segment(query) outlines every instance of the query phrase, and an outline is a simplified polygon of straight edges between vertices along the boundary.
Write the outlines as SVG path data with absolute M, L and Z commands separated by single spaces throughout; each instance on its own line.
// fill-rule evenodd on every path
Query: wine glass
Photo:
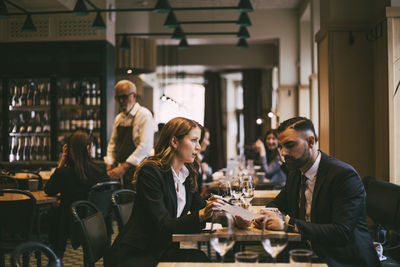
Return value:
M 231 197 L 231 186 L 229 181 L 227 180 L 221 180 L 218 185 L 218 194 L 222 197 L 227 201 L 230 201 Z
M 250 207 L 251 203 L 250 205 L 251 200 L 254 198 L 254 188 L 251 176 L 244 176 L 240 186 L 241 188 L 242 194 L 245 201 L 245 203 L 246 207 Z
M 218 210 L 213 212 L 211 229 L 212 231 L 216 230 L 211 239 L 210 238 L 210 243 L 213 248 L 221 257 L 221 262 L 223 262 L 225 254 L 232 248 L 235 242 L 233 230 L 234 226 L 234 219 L 231 214 L 223 210 Z
M 284 218 L 283 214 L 275 212 L 271 212 L 265 216 L 263 222 L 262 233 L 262 237 L 261 242 L 265 251 L 272 257 L 274 263 L 276 263 L 276 258 L 279 253 L 287 246 L 288 240 L 288 236 L 284 222 Z M 278 231 L 268 230 L 266 228 L 271 225 L 272 221 L 275 228 L 279 227 L 283 230 Z
M 240 175 L 238 175 L 232 180 L 231 187 L 231 195 L 233 200 L 238 201 L 239 201 L 242 195 L 242 191 L 240 187 L 241 183 L 241 179 L 242 180 Z

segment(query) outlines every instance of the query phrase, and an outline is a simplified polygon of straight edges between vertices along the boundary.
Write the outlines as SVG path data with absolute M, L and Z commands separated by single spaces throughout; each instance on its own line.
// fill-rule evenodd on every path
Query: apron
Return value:
M 125 162 L 126 160 L 132 153 L 136 148 L 135 144 L 133 143 L 133 139 L 132 135 L 133 131 L 133 126 L 117 126 L 117 132 L 116 149 L 116 160 L 119 164 Z M 134 173 L 136 168 L 135 166 L 131 166 L 126 172 L 123 177 L 121 182 L 124 188 L 134 189 L 134 185 L 132 183 Z

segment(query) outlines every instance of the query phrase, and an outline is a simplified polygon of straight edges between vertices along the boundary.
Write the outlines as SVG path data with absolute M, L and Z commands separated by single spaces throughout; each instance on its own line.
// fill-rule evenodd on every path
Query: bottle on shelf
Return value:
M 60 114 L 59 119 L 59 130 L 64 131 L 65 129 L 65 121 L 64 117 L 65 119 L 64 115 Z
M 18 105 L 16 106 L 20 107 L 24 107 L 26 106 L 27 94 L 27 87 L 25 83 L 24 85 L 22 85 L 21 89 L 21 93 L 18 100 Z
M 30 156 L 31 160 L 37 160 L 37 145 L 36 138 L 37 138 L 36 136 L 32 136 L 31 138 L 30 145 L 31 143 L 30 150 Z
M 45 85 L 44 89 L 45 95 L 45 104 L 46 106 L 50 106 L 50 82 L 46 82 Z
M 14 89 L 13 95 L 11 101 L 11 106 L 14 107 L 18 106 L 19 104 L 19 89 L 17 85 L 14 85 L 13 89 Z
M 87 81 L 86 84 L 86 85 L 84 97 L 84 105 L 89 106 L 91 103 L 90 86 L 90 85 Z
M 91 89 L 91 104 L 92 106 L 96 106 L 97 104 L 97 96 L 96 83 L 94 82 L 92 82 Z
M 96 142 L 96 138 L 93 138 L 93 141 L 91 142 L 90 151 L 90 157 L 93 159 L 97 158 L 96 157 L 96 151 L 97 147 Z
M 19 139 L 18 137 L 18 143 L 17 150 L 15 156 L 15 160 L 17 161 L 21 161 L 23 158 L 23 145 L 22 143 L 23 141 L 21 136 Z
M 96 152 L 96 157 L 97 159 L 101 159 L 101 141 L 100 137 L 97 137 Z
M 12 162 L 16 161 L 16 157 L 18 145 L 17 142 L 17 137 L 12 137 L 11 140 L 10 148 L 9 153 L 9 161 Z
M 43 128 L 42 130 L 41 116 L 39 112 L 37 112 L 35 116 L 35 123 L 34 121 L 35 128 L 35 132 L 36 134 L 41 133 L 42 133 Z
M 32 105 L 35 106 L 40 106 L 41 104 L 41 95 L 39 91 L 38 86 L 36 86 L 34 87 L 33 96 L 33 101 Z
M 33 105 L 33 98 L 34 90 L 33 86 L 34 84 L 32 81 L 27 87 L 26 105 L 27 107 L 28 105 L 28 107 Z
M 21 113 L 19 115 L 19 131 L 17 132 L 21 133 L 25 133 L 26 131 L 26 122 L 24 116 L 24 115 L 25 114 Z
M 64 93 L 64 97 L 63 104 L 66 105 L 70 105 L 70 84 L 68 81 L 65 85 Z
M 48 112 L 43 112 L 43 116 L 44 122 L 42 125 L 43 125 L 42 130 L 42 132 L 47 133 L 49 133 L 51 129 L 50 125 L 49 114 Z
M 49 160 L 50 158 L 50 137 L 43 137 L 43 149 L 42 160 Z
M 99 106 L 101 105 L 101 93 L 100 86 L 97 85 L 96 88 L 97 88 L 97 92 L 96 97 L 97 95 L 97 99 L 96 103 L 98 107 Z
M 38 87 L 39 87 L 39 105 L 41 106 L 45 106 L 46 104 L 46 95 L 47 91 L 45 89 L 45 83 L 43 82 L 41 83 L 40 83 Z
M 23 161 L 29 161 L 30 159 L 30 138 L 28 137 L 24 137 L 24 142 L 23 157 Z
M 70 90 L 69 104 L 71 105 L 75 105 L 77 104 L 76 100 L 77 90 L 78 92 L 77 86 L 77 82 L 72 82 L 72 84 Z

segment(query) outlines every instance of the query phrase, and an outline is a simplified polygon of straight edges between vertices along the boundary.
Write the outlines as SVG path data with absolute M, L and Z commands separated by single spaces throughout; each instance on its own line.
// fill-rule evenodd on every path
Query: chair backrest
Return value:
M 0 174 L 0 189 L 18 189 L 18 182 L 14 177 L 6 175 L 7 174 Z
M 136 194 L 136 192 L 132 190 L 128 189 L 123 189 L 115 191 L 114 191 L 111 198 L 114 208 L 115 214 L 118 224 L 119 231 L 121 231 L 129 219 L 131 214 Z
M 29 240 L 31 235 L 37 208 L 35 197 L 29 192 L 16 189 L 0 189 L 0 214 L 3 216 L 0 220 L 0 245 L 3 241 L 12 240 Z
M 379 224 L 383 226 L 388 229 L 393 230 L 400 231 L 400 186 L 384 181 L 375 179 L 372 177 L 365 177 L 363 180 L 366 191 L 366 203 L 367 215 L 374 220 L 374 222 Z
M 82 239 L 82 243 L 84 255 L 84 266 L 94 266 L 94 263 L 98 261 L 105 253 L 109 246 L 107 232 L 106 227 L 103 216 L 94 204 L 88 201 L 75 201 L 71 206 L 72 213 L 75 221 L 79 224 L 81 232 Z
M 121 183 L 117 181 L 110 181 L 106 182 L 98 183 L 91 187 L 91 188 L 88 195 L 88 200 L 95 204 L 96 206 L 100 211 L 103 215 L 104 217 L 108 217 L 112 215 L 111 197 L 113 192 L 119 189 L 121 189 Z
M 21 267 L 23 266 L 22 261 L 22 257 L 27 257 L 29 261 L 30 256 L 33 252 L 38 253 L 40 253 L 45 254 L 48 260 L 48 267 L 62 267 L 63 265 L 61 261 L 51 249 L 47 246 L 41 243 L 37 242 L 27 242 L 18 246 L 14 251 L 12 255 L 12 266 Z

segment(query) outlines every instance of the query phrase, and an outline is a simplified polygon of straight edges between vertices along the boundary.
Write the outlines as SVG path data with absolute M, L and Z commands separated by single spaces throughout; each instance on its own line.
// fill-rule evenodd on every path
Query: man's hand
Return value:
M 117 167 L 108 171 L 107 173 L 110 178 L 110 180 L 119 180 L 125 173 L 131 165 L 130 164 L 125 162 Z
M 235 216 L 235 223 L 236 227 L 238 227 L 240 229 L 245 229 L 249 227 L 250 227 L 250 226 L 252 222 L 244 219 L 243 218 L 239 216 Z

